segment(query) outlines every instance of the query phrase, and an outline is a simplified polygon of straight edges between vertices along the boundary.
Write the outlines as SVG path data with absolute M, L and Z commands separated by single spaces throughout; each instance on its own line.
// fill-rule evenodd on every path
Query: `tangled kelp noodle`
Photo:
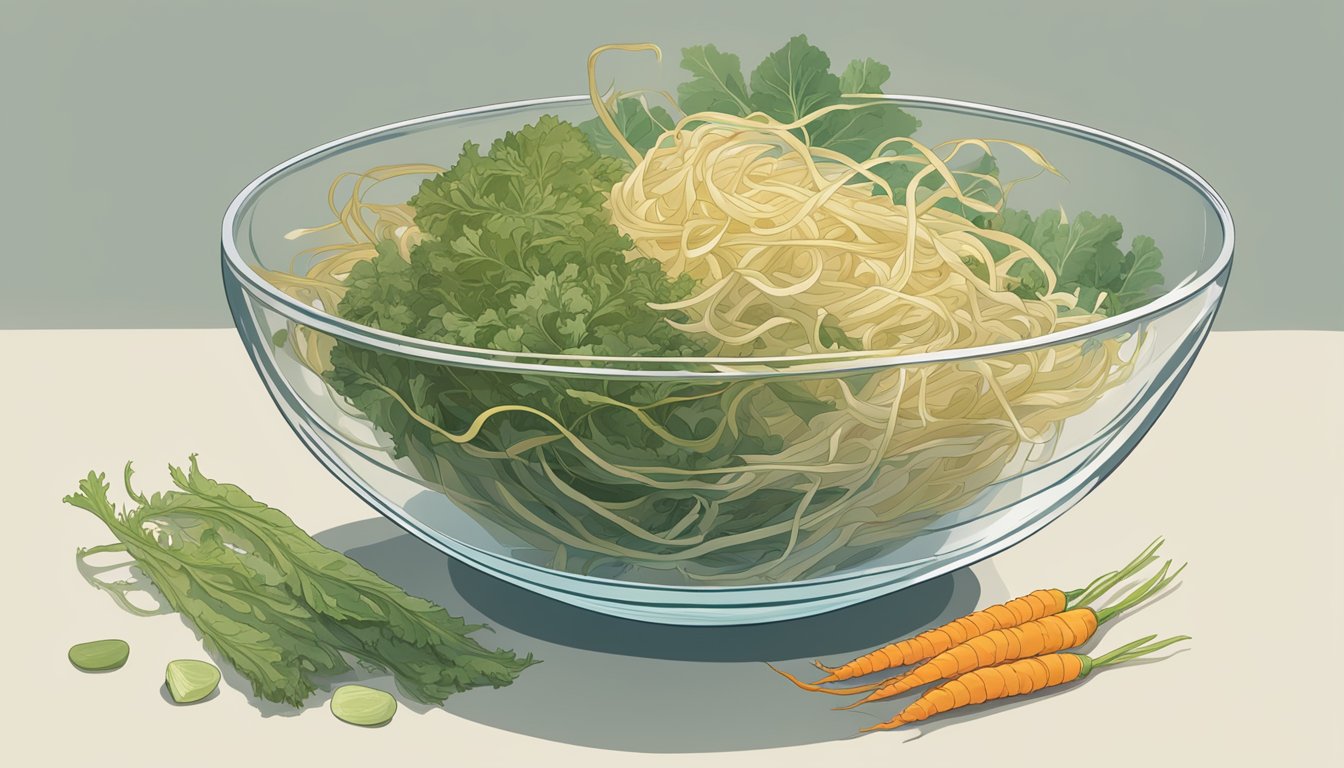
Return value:
M 1085 410 L 1127 375 L 1134 347 L 1113 339 L 855 375 L 685 383 L 601 378 L 600 355 L 745 357 L 927 352 L 1025 340 L 1099 319 L 1056 285 L 1053 267 L 1029 243 L 985 225 L 1002 208 L 1006 185 L 993 174 L 954 165 L 965 154 L 991 155 L 991 141 L 969 138 L 929 147 L 907 136 L 892 136 L 861 159 L 809 143 L 808 126 L 837 111 L 894 108 L 865 100 L 823 107 L 795 121 L 703 111 L 684 116 L 644 153 L 629 145 L 598 95 L 590 59 L 593 105 L 633 165 L 607 165 L 571 126 L 549 117 L 497 142 L 484 157 L 470 144 L 453 169 L 384 166 L 361 176 L 346 202 L 329 201 L 344 238 L 309 252 L 320 260 L 303 275 L 269 273 L 267 278 L 296 297 L 369 325 L 422 338 L 510 351 L 564 355 L 570 364 L 595 366 L 592 380 L 442 367 L 411 361 L 293 329 L 295 354 L 333 390 L 390 437 L 389 454 L 411 461 L 415 475 L 500 533 L 508 531 L 568 570 L 658 580 L 667 572 L 702 583 L 745 583 L 816 576 L 859 562 L 911 536 L 942 514 L 965 507 L 1006 475 L 1046 456 L 1066 419 Z M 366 202 L 367 186 L 406 174 L 430 176 L 409 206 Z M 1029 266 L 1046 290 L 1024 296 L 1019 276 Z M 1002 142 L 1048 171 L 1054 169 L 1030 147 Z M 615 314 L 619 296 L 635 302 Z

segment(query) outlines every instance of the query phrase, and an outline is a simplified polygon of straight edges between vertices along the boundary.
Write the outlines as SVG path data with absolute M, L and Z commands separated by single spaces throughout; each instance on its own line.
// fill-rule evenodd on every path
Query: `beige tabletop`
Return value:
M 150 766 L 643 765 L 1042 765 L 1116 766 L 1341 764 L 1344 667 L 1338 660 L 1344 575 L 1344 333 L 1215 333 L 1167 412 L 1128 460 L 1096 491 L 1046 531 L 975 567 L 835 614 L 781 624 L 718 629 L 661 627 L 610 619 L 559 605 L 456 566 L 386 523 L 327 474 L 290 433 L 229 330 L 0 332 L 0 398 L 10 427 L 1 465 L 8 494 L 6 614 L 0 643 L 8 670 L 0 696 L 4 761 L 12 765 Z M 250 688 L 229 672 L 217 697 L 192 707 L 169 704 L 162 691 L 163 667 L 170 658 L 206 658 L 195 635 L 176 615 L 134 618 L 83 582 L 74 566 L 74 549 L 110 540 L 94 517 L 59 502 L 91 468 L 114 475 L 132 458 L 144 489 L 167 486 L 165 464 L 181 462 L 198 451 L 204 471 L 286 511 L 307 530 L 403 587 L 496 630 L 484 640 L 543 658 L 511 687 L 454 695 L 442 708 L 404 707 L 388 727 L 371 730 L 345 725 L 326 712 L 324 693 L 300 713 L 249 699 Z M 1160 533 L 1171 556 L 1190 560 L 1178 589 L 1104 628 L 1094 647 L 1103 650 L 1147 634 L 1192 634 L 1188 647 L 1159 661 L 1108 670 L 1052 694 L 967 711 L 923 728 L 852 738 L 855 729 L 894 714 L 895 706 L 833 713 L 834 700 L 793 690 L 761 662 L 768 660 L 800 672 L 813 657 L 836 660 L 983 605 L 1040 587 L 1072 588 L 1113 567 Z M 64 657 L 70 644 L 104 637 L 124 637 L 133 647 L 128 665 L 112 674 L 81 674 Z

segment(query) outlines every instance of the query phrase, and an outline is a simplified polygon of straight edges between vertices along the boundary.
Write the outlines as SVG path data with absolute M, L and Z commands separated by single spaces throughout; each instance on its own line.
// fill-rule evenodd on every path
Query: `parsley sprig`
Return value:
M 145 497 L 131 488 L 131 466 L 126 465 L 126 491 L 139 507 L 118 513 L 109 499 L 105 475 L 91 472 L 65 502 L 95 514 L 119 542 L 78 552 L 81 560 L 95 552 L 125 551 L 169 607 L 187 619 L 211 652 L 219 655 L 251 682 L 258 698 L 299 706 L 328 679 L 352 670 L 351 659 L 366 667 L 391 673 L 405 695 L 424 703 L 441 703 L 451 694 L 480 686 L 505 687 L 536 660 L 504 650 L 489 650 L 468 636 L 483 626 L 469 625 L 431 602 L 406 593 L 344 555 L 324 547 L 299 529 L 287 515 L 254 499 L 238 487 L 204 477 L 193 454 L 188 470 L 169 467 L 176 490 Z M 92 579 L 126 607 L 141 613 L 126 597 L 127 584 L 105 584 Z

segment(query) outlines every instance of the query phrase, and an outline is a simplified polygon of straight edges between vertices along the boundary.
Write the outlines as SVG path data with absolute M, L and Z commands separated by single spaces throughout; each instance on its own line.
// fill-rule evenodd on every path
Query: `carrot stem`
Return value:
M 889 721 L 864 728 L 860 732 L 892 729 L 915 724 L 941 714 L 991 701 L 1029 694 L 1084 678 L 1095 668 L 1129 661 L 1190 638 L 1185 635 L 1154 642 L 1156 635 L 1149 635 L 1095 659 L 1085 655 L 1073 653 L 1054 653 L 1017 660 L 999 665 L 972 670 L 927 691 Z
M 1101 624 L 1122 612 L 1139 604 L 1148 599 L 1162 590 L 1183 571 L 1185 563 L 1168 577 L 1167 573 L 1173 561 L 1168 560 L 1158 572 L 1147 581 L 1129 593 L 1117 603 L 1097 612 L 1097 623 Z
M 1190 636 L 1180 635 L 1154 643 L 1150 642 L 1157 636 L 1151 635 L 1120 647 L 1100 657 L 1091 660 L 1091 667 L 1096 668 L 1116 664 L 1121 664 L 1156 652 L 1173 644 L 1191 639 Z
M 1069 600 L 1069 608 L 1086 607 L 1112 588 L 1145 568 L 1156 559 L 1156 553 L 1165 541 L 1162 537 L 1158 537 L 1139 555 L 1119 570 L 1110 572 L 1096 579 L 1081 591 L 1077 597 Z M 1070 597 L 1074 593 L 1065 593 Z

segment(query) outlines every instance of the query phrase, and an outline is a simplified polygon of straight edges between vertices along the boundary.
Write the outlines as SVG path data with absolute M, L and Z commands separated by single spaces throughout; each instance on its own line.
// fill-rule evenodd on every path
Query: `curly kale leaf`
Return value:
M 1122 250 L 1123 226 L 1114 216 L 1082 212 L 1069 221 L 1060 210 L 1048 210 L 1034 218 L 1022 210 L 1006 209 L 995 223 L 997 229 L 1017 237 L 1036 249 L 1057 275 L 1057 290 L 1078 295 L 1080 309 L 1112 316 L 1134 309 L 1148 302 L 1163 282 L 1161 272 L 1162 254 L 1149 236 L 1135 236 L 1128 251 Z M 1033 265 L 1024 263 L 1017 271 L 1018 283 L 1014 291 L 1025 298 L 1035 298 L 1046 290 L 1045 276 Z M 1009 248 L 992 242 L 990 249 L 998 259 L 1006 256 Z

